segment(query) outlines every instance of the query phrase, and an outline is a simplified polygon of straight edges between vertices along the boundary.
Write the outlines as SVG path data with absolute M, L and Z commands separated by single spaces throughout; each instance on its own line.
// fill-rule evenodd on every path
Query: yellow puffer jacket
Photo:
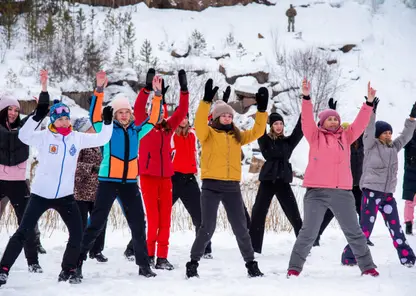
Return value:
M 195 130 L 197 137 L 201 143 L 202 147 L 201 162 L 201 179 L 211 179 L 227 181 L 241 181 L 241 146 L 254 141 L 263 135 L 266 127 L 268 115 L 267 112 L 257 112 L 254 127 L 249 130 L 241 132 L 241 144 L 236 141 L 232 134 L 214 129 L 208 125 L 208 117 L 211 104 L 203 101 L 201 101 L 198 107 L 195 118 Z

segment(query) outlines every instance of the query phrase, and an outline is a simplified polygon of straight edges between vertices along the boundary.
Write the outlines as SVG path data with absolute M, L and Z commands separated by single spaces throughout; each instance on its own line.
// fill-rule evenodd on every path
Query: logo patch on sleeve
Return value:
M 69 151 L 70 155 L 73 156 L 76 154 L 77 150 L 74 144 L 73 143 Z
M 59 147 L 58 145 L 50 144 L 49 147 L 49 153 L 52 154 L 57 154 L 58 152 L 58 147 Z

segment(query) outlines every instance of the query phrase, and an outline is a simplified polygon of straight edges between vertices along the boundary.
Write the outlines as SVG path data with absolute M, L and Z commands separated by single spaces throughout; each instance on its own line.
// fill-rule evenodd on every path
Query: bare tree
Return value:
M 305 76 L 311 81 L 312 87 L 311 97 L 313 101 L 315 118 L 317 118 L 318 113 L 327 107 L 327 103 L 329 98 L 334 96 L 341 88 L 340 79 L 341 71 L 338 63 L 327 63 L 334 60 L 329 53 L 323 52 L 313 48 L 302 50 L 296 50 L 289 53 L 285 52 L 280 56 L 284 57 L 282 66 L 282 84 L 284 89 L 288 90 L 288 107 L 291 114 L 299 114 L 301 104 L 299 87 L 302 80 Z

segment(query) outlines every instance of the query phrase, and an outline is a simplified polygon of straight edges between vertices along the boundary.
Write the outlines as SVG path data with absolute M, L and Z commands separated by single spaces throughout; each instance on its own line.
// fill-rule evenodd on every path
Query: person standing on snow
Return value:
M 201 225 L 201 201 L 200 197 L 201 193 L 196 177 L 197 173 L 197 141 L 194 129 L 189 125 L 189 114 L 186 116 L 179 125 L 171 139 L 172 159 L 174 171 L 174 175 L 172 177 L 172 187 L 173 203 L 174 205 L 179 198 L 191 217 L 192 221 L 197 233 Z M 212 259 L 212 253 L 211 242 L 209 242 L 205 249 L 203 257 L 207 259 Z
M 406 119 L 403 131 L 395 140 L 392 140 L 392 129 L 391 125 L 383 121 L 379 121 L 375 122 L 376 115 L 375 111 L 372 115 L 363 137 L 364 149 L 364 153 L 363 174 L 360 181 L 360 187 L 363 193 L 362 199 L 361 220 L 361 228 L 366 237 L 369 238 L 372 232 L 376 219 L 378 211 L 381 211 L 383 218 L 393 240 L 393 244 L 397 251 L 400 263 L 409 267 L 413 267 L 416 259 L 413 251 L 409 245 L 403 232 L 400 222 L 396 201 L 393 195 L 397 183 L 398 161 L 398 153 L 411 139 L 414 133 L 416 125 L 416 102 L 413 106 L 408 119 Z M 355 265 L 356 261 L 353 252 L 348 244 L 342 254 L 341 263 L 344 265 Z
M 155 277 L 156 275 L 150 268 L 145 235 L 145 220 L 142 200 L 137 183 L 137 166 L 138 148 L 140 140 L 151 131 L 160 117 L 161 93 L 161 77 L 155 76 L 152 80 L 153 88 L 155 92 L 152 102 L 152 111 L 149 116 L 135 125 L 133 113 L 129 100 L 122 94 L 118 95 L 111 103 L 112 108 L 111 113 L 114 117 L 114 126 L 110 140 L 103 148 L 103 157 L 98 175 L 99 184 L 97 191 L 95 205 L 90 218 L 90 223 L 85 231 L 81 247 L 81 251 L 78 268 L 78 272 L 82 278 L 82 269 L 83 261 L 87 259 L 87 255 L 94 245 L 96 240 L 104 228 L 113 203 L 117 196 L 121 201 L 130 230 L 132 234 L 136 263 L 139 267 L 139 275 L 146 277 Z M 104 98 L 101 87 L 94 92 L 90 109 L 94 130 L 99 131 L 103 125 L 101 113 Z M 99 85 L 104 85 L 108 82 L 106 77 L 102 75 Z
M 25 123 L 29 116 L 22 120 L 20 118 L 20 105 L 17 99 L 10 96 L 0 97 L 0 199 L 2 203 L 2 207 L 1 211 L 3 211 L 7 204 L 7 199 L 9 199 L 16 215 L 18 224 L 20 225 L 24 212 L 28 202 L 28 185 L 26 181 L 26 175 L 27 161 L 29 157 L 29 146 L 22 142 L 18 136 L 19 131 Z M 28 265 L 29 272 L 38 273 L 43 273 L 38 260 L 38 245 L 40 245 L 40 233 L 39 236 L 29 237 L 24 244 L 24 250 Z M 46 76 L 42 75 L 42 84 L 43 90 L 46 90 Z M 36 228 L 38 231 L 37 223 Z
M 259 176 L 260 183 L 255 202 L 252 211 L 250 234 L 254 251 L 258 253 L 262 252 L 265 222 L 266 218 L 273 196 L 276 196 L 286 216 L 294 229 L 295 234 L 297 237 L 302 225 L 302 221 L 296 199 L 294 195 L 290 184 L 293 180 L 293 176 L 292 167 L 289 161 L 293 151 L 301 140 L 303 136 L 300 117 L 290 136 L 284 136 L 284 119 L 279 113 L 271 113 L 269 117 L 270 133 L 264 132 L 263 136 L 258 139 L 259 148 L 266 161 L 262 167 Z
M 355 200 L 356 211 L 360 221 L 361 213 L 361 206 L 362 192 L 359 186 L 360 179 L 362 175 L 362 170 L 364 155 L 363 138 L 363 134 L 350 146 L 351 152 L 351 157 L 350 161 L 353 180 L 353 185 L 352 192 L 354 196 Z M 325 214 L 324 219 L 321 225 L 318 236 L 314 242 L 313 246 L 320 246 L 320 238 L 326 228 L 334 217 L 332 211 L 328 209 Z M 328 104 L 330 109 L 336 110 L 336 104 L 338 103 L 331 98 Z M 340 125 L 346 130 L 350 124 L 348 123 L 344 123 Z M 370 246 L 375 246 L 368 237 L 367 240 L 367 244 Z M 374 101 L 379 101 L 376 97 Z M 376 103 L 374 109 L 375 111 Z
M 26 240 L 35 236 L 34 227 L 43 213 L 51 208 L 57 211 L 68 228 L 69 237 L 62 263 L 62 269 L 57 281 L 69 281 L 73 285 L 81 282 L 76 270 L 82 236 L 82 225 L 80 213 L 74 197 L 74 180 L 78 156 L 81 149 L 101 146 L 108 142 L 112 133 L 112 115 L 104 111 L 104 125 L 101 134 L 89 134 L 74 132 L 70 123 L 70 108 L 62 102 L 56 102 L 50 109 L 50 125 L 44 131 L 34 131 L 48 112 L 49 96 L 45 87 L 43 87 L 35 114 L 29 117 L 24 125 L 19 131 L 19 138 L 23 143 L 37 148 L 39 152 L 38 158 L 39 162 L 31 189 L 31 196 L 19 227 L 8 243 L 0 263 L 0 286 L 7 282 L 9 271 L 20 253 Z M 42 84 L 46 86 L 47 72 L 42 71 Z
M 416 132 L 414 132 L 412 139 L 405 145 L 404 150 L 405 159 L 404 166 L 403 189 L 403 193 L 402 197 L 405 201 L 404 213 L 405 229 L 405 233 L 409 235 L 413 235 L 414 211 L 416 204 Z
M 310 95 L 311 85 L 305 78 L 302 84 L 302 109 L 301 116 L 303 133 L 310 146 L 309 155 L 309 161 L 305 173 L 303 185 L 307 189 L 304 198 L 304 218 L 302 228 L 293 247 L 288 269 L 287 276 L 299 276 L 308 255 L 317 236 L 325 213 L 328 208 L 334 213 L 346 238 L 358 260 L 358 264 L 363 275 L 379 276 L 366 241 L 366 238 L 361 230 L 356 217 L 355 204 L 352 192 L 352 179 L 350 165 L 350 146 L 363 132 L 371 116 L 376 91 L 368 84 L 368 97 L 353 123 L 345 131 L 340 125 L 340 116 L 335 110 L 327 109 L 319 113 L 319 128 L 315 122 Z
M 93 147 L 95 148 L 83 149 L 79 154 L 75 178 L 74 191 L 74 196 L 80 211 L 84 230 L 86 229 L 88 222 L 88 215 L 91 215 L 94 207 L 98 185 L 98 175 L 102 158 L 100 147 Z M 104 248 L 106 227 L 106 224 L 98 237 L 89 253 L 90 259 L 95 259 L 99 262 L 106 262 L 109 260 L 102 253 Z M 76 132 L 94 134 L 95 132 L 90 117 L 83 117 L 75 120 L 73 127 Z
M 296 18 L 297 12 L 295 8 L 294 8 L 292 4 L 290 4 L 290 8 L 286 11 L 286 15 L 288 18 L 288 32 L 290 32 L 290 26 L 292 26 L 292 32 L 294 32 L 295 16 Z
M 173 265 L 167 260 L 168 254 L 171 220 L 172 200 L 172 183 L 171 178 L 174 172 L 170 154 L 171 150 L 170 146 L 172 135 L 181 122 L 186 116 L 189 106 L 189 95 L 185 70 L 180 70 L 178 76 L 180 87 L 180 99 L 178 109 L 167 119 L 163 118 L 163 108 L 161 108 L 162 115 L 152 131 L 144 138 L 140 144 L 139 151 L 140 156 L 139 161 L 139 168 L 140 184 L 146 209 L 147 223 L 147 246 L 151 265 L 154 265 L 156 269 L 161 269 L 170 270 L 174 269 Z M 155 74 L 155 69 L 149 69 L 146 80 L 146 86 L 139 92 L 134 108 L 134 113 L 137 123 L 146 117 L 146 105 L 152 86 L 149 82 Z M 168 88 L 164 88 L 163 96 Z M 155 263 L 155 255 L 158 257 Z
M 233 123 L 234 110 L 228 105 L 222 101 L 217 101 L 213 107 L 213 124 L 208 125 L 207 119 L 212 102 L 219 87 L 213 88 L 213 80 L 209 79 L 206 84 L 204 96 L 198 107 L 195 118 L 195 128 L 197 137 L 202 145 L 201 162 L 201 169 L 202 189 L 201 198 L 202 224 L 199 229 L 191 250 L 191 261 L 186 264 L 186 274 L 187 278 L 199 276 L 197 270 L 199 264 L 198 262 L 203 255 L 206 247 L 210 241 L 215 230 L 219 203 L 222 202 L 227 213 L 228 219 L 231 225 L 250 277 L 263 276 L 254 257 L 254 253 L 244 211 L 244 204 L 240 188 L 241 172 L 241 146 L 256 140 L 262 135 L 267 123 L 268 89 L 261 87 L 256 95 L 258 112 L 256 113 L 254 127 L 246 131 L 240 131 Z

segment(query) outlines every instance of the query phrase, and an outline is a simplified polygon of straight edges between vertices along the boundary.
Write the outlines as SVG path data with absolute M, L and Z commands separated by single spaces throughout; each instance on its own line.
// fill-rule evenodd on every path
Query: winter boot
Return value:
M 149 256 L 149 265 L 153 268 L 155 268 L 155 256 Z
M 190 278 L 195 277 L 199 278 L 198 271 L 197 273 L 197 269 L 199 265 L 200 264 L 196 261 L 192 260 L 191 261 L 186 263 L 186 278 Z
M 67 281 L 71 284 L 80 284 L 82 281 L 76 268 L 72 270 L 62 270 L 58 277 L 58 282 Z
M 124 253 L 124 255 L 128 261 L 134 261 L 135 259 L 134 251 L 130 249 L 127 248 Z
M 265 275 L 259 270 L 257 261 L 250 261 L 245 264 L 246 267 L 248 272 L 248 276 L 251 277 L 261 277 Z
M 298 277 L 300 274 L 300 272 L 295 270 L 291 270 L 289 269 L 287 273 L 287 278 L 289 278 L 293 276 L 294 276 Z
M 104 256 L 101 252 L 97 253 L 90 253 L 89 256 L 91 259 L 96 259 L 98 262 L 103 263 L 108 262 L 108 258 Z
M 43 271 L 40 265 L 38 264 L 32 264 L 28 265 L 28 271 L 31 273 L 43 273 Z
M 213 259 L 212 253 L 205 253 L 203 256 L 204 259 Z
M 379 275 L 378 271 L 374 268 L 367 270 L 363 272 L 362 271 L 362 275 L 369 275 L 375 277 L 379 276 Z
M 156 277 L 157 274 L 152 271 L 150 267 L 151 266 L 139 266 L 139 275 L 142 276 L 149 278 L 152 277 Z
M 412 230 L 412 221 L 407 221 L 409 222 L 405 222 L 405 234 L 408 235 L 413 235 Z
M 156 269 L 173 270 L 174 268 L 174 266 L 165 258 L 157 258 L 155 268 Z
M 4 267 L 0 269 L 0 288 L 1 286 L 6 284 L 8 279 L 8 269 Z
M 374 242 L 373 244 L 368 238 L 367 241 L 367 245 L 372 246 L 374 246 Z
M 40 243 L 39 244 L 37 247 L 37 250 L 38 254 L 44 254 L 48 253 L 46 251 Z
M 318 236 L 314 242 L 313 245 L 313 247 L 320 246 L 320 235 L 318 235 Z
M 82 279 L 83 279 L 82 269 L 83 261 L 84 260 L 79 260 L 79 261 L 76 271 L 78 275 L 79 278 Z

